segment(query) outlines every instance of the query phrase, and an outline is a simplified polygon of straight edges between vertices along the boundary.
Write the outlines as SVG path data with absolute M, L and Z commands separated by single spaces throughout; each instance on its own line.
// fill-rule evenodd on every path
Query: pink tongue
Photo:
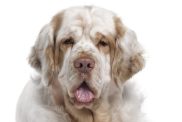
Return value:
M 89 86 L 81 86 L 76 90 L 75 95 L 76 99 L 78 102 L 85 103 L 91 102 L 93 100 L 94 96 L 92 92 L 88 87 Z

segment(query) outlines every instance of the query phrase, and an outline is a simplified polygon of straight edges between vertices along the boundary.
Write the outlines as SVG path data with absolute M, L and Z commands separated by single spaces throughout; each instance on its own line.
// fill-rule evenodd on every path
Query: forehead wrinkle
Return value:
M 80 12 L 80 9 L 75 9 L 70 13 L 69 14 L 71 15 L 72 13 L 72 16 L 65 16 L 65 25 L 66 23 L 64 30 L 63 28 L 64 33 L 67 31 L 68 32 L 72 33 L 72 35 L 78 36 L 78 35 L 82 38 L 84 36 L 86 40 L 94 40 L 90 37 L 95 36 L 95 32 L 101 32 L 105 35 L 108 35 L 110 33 L 115 33 L 115 29 L 113 25 L 113 13 L 107 12 L 105 13 L 102 11 L 98 13 L 98 11 L 97 9 L 93 9 L 89 8 L 91 9 L 84 9 L 84 12 Z M 77 29 L 73 30 L 72 29 L 74 28 L 80 28 L 79 31 Z M 101 18 L 102 13 L 104 16 L 104 18 Z M 108 16 L 104 15 L 107 13 L 110 15 Z M 109 23 L 108 28 L 106 25 Z M 79 32 L 81 29 L 81 33 Z M 65 34 L 61 34 L 61 35 L 65 35 Z M 112 23 L 111 21 L 112 19 Z M 93 34 L 92 32 L 93 30 Z
M 78 40 L 82 37 L 83 33 L 83 31 L 81 27 L 77 25 L 73 25 L 75 26 L 66 26 L 64 27 L 59 31 L 58 40 L 61 40 L 65 38 L 71 37 L 77 40 Z
M 75 20 L 79 22 L 79 24 L 76 24 L 82 28 L 82 33 L 83 31 L 82 35 L 85 36 L 86 39 L 89 39 L 89 33 L 92 27 L 92 22 L 91 11 L 88 9 L 86 9 L 84 13 L 85 14 L 78 14 L 75 18 Z
M 80 36 L 80 37 L 85 36 L 85 38 L 87 38 L 88 40 L 89 36 L 89 32 L 91 29 L 91 20 L 90 20 L 91 18 L 88 12 L 87 12 L 86 16 L 83 17 L 83 15 L 78 15 L 73 18 L 73 21 L 66 23 L 68 24 L 64 26 L 62 30 L 63 30 L 61 34 L 62 35 L 65 37 L 65 36 L 69 36 L 71 35 L 75 37 Z M 80 33 L 78 35 L 78 32 L 82 32 Z

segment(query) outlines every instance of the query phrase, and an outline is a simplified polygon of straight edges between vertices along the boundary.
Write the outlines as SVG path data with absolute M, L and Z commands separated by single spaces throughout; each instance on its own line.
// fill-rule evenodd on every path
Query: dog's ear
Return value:
M 112 72 L 113 80 L 117 82 L 121 82 L 123 83 L 131 77 L 136 73 L 142 69 L 144 65 L 144 59 L 142 55 L 143 51 L 140 45 L 137 40 L 135 32 L 131 30 L 124 26 L 119 18 L 115 18 L 116 36 L 116 46 L 115 51 L 114 58 L 112 66 Z
M 29 61 L 30 65 L 38 71 L 42 77 L 41 76 L 41 81 L 43 82 L 45 86 L 47 86 L 52 82 L 56 80 L 58 74 L 58 70 L 60 70 L 63 55 L 59 48 L 59 46 L 56 41 L 58 30 L 60 29 L 62 21 L 63 13 L 64 12 L 60 12 L 53 17 L 50 23 L 46 25 L 42 28 L 34 45 L 32 48 L 32 50 L 29 57 Z
M 51 36 L 53 35 L 50 32 L 50 27 L 49 25 L 45 25 L 41 30 L 35 43 L 31 50 L 29 57 L 29 61 L 30 65 L 34 68 L 39 72 L 43 71 L 42 70 L 42 60 L 41 62 L 43 55 L 42 55 L 45 51 L 46 47 L 48 47 L 48 42 L 49 43 L 50 43 L 49 45 L 51 45 L 52 41 L 53 41 Z
M 49 23 L 42 28 L 34 45 L 32 48 L 29 58 L 29 62 L 31 66 L 37 70 L 41 75 L 41 81 L 47 86 L 48 86 L 52 79 L 54 72 L 55 67 L 54 66 L 54 49 L 55 51 L 54 44 L 54 32 L 52 27 Z

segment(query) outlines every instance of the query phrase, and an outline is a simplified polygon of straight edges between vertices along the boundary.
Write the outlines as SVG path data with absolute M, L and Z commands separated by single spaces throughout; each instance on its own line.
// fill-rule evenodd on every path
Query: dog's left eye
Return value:
M 104 47 L 108 46 L 108 43 L 102 40 L 100 40 L 98 44 L 99 46 L 103 46 Z
M 75 43 L 74 39 L 70 38 L 65 40 L 64 39 L 63 44 L 67 45 L 71 45 L 75 44 Z

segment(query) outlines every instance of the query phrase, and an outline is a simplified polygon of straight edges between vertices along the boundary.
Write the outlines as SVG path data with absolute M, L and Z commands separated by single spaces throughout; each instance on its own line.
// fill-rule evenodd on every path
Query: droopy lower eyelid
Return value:
M 108 43 L 102 40 L 100 40 L 98 44 L 98 45 L 105 46 L 103 47 L 108 46 Z
M 67 38 L 69 39 L 65 39 L 63 42 L 63 44 L 69 45 L 70 44 L 75 44 L 75 42 L 73 38 Z

